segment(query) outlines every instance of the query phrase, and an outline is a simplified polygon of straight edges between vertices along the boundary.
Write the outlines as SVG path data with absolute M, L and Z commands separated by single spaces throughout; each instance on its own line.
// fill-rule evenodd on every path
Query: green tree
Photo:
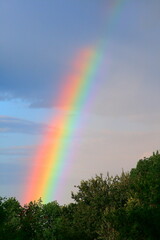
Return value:
M 21 233 L 22 239 L 30 240 L 36 240 L 41 239 L 43 240 L 44 222 L 43 207 L 41 199 L 40 200 L 32 202 L 32 201 L 24 206 L 21 213 Z
M 77 231 L 81 231 L 82 239 L 96 239 L 100 237 L 104 239 L 108 239 L 109 233 L 114 231 L 114 235 L 117 235 L 116 231 L 113 223 L 109 222 L 109 214 L 114 210 L 119 208 L 124 205 L 127 201 L 128 196 L 126 185 L 128 188 L 128 174 L 123 173 L 121 177 L 116 176 L 114 177 L 107 175 L 106 179 L 101 175 L 91 179 L 87 181 L 82 181 L 80 185 L 76 194 L 72 193 L 72 198 L 76 201 L 77 205 L 77 210 L 75 213 L 75 218 L 77 229 Z
M 4 225 L 6 221 L 6 212 L 5 211 L 4 204 L 3 204 L 6 199 L 7 198 L 4 198 L 0 197 L 0 234 L 1 236 L 4 228 Z
M 144 206 L 144 204 L 158 206 L 160 205 L 160 155 L 158 151 L 155 153 L 153 153 L 153 156 L 138 161 L 136 168 L 132 169 L 130 175 L 130 176 L 132 183 L 132 189 L 135 194 L 135 196 Z
M 83 239 L 79 236 L 79 232 L 78 232 L 76 227 L 75 220 L 76 204 L 72 203 L 70 203 L 70 204 L 62 206 L 62 213 L 61 218 L 59 224 L 59 240 L 79 240 Z
M 121 222 L 121 224 L 123 224 L 122 217 L 122 213 L 121 211 L 125 206 L 131 194 L 130 190 L 129 189 L 129 173 L 126 173 L 122 172 L 121 176 L 112 177 L 112 181 L 110 187 L 109 200 L 108 204 L 106 204 L 104 212 L 103 212 L 101 225 L 98 232 L 99 236 L 98 238 L 100 239 L 107 240 L 113 240 L 118 239 L 119 234 L 118 229 L 119 231 L 119 219 Z M 121 221 L 119 218 L 120 215 Z
M 43 227 L 43 233 L 44 239 L 52 240 L 56 240 L 60 238 L 58 238 L 59 232 L 59 228 L 61 217 L 62 212 L 61 208 L 57 202 L 55 201 L 54 201 L 47 204 L 43 205 L 43 215 L 45 222 L 44 220 Z
M 72 197 L 75 202 L 67 205 L 61 206 L 55 201 L 47 204 L 42 204 L 42 200 L 31 202 L 23 207 L 21 207 L 18 201 L 14 198 L 0 198 L 0 239 L 13 240 L 74 240 L 95 240 L 99 239 L 104 240 L 156 240 L 160 239 L 160 155 L 157 151 L 152 157 L 142 159 L 138 161 L 137 166 L 128 173 L 123 173 L 119 176 L 112 177 L 108 174 L 105 178 L 101 175 L 86 181 L 81 181 L 76 193 L 72 193 Z
M 21 209 L 22 209 L 19 202 L 14 198 L 1 198 L 0 203 L 0 213 L 2 218 L 1 220 L 0 235 L 0 239 L 4 239 L 8 240 L 13 239 L 20 239 L 20 217 Z
M 142 159 L 138 161 L 136 168 L 132 169 L 130 173 L 129 180 L 129 192 L 128 199 L 125 205 L 113 212 L 112 219 L 116 230 L 118 231 L 119 235 L 118 239 L 125 240 L 129 240 L 127 239 L 134 240 L 134 239 L 141 240 L 155 240 L 160 239 L 160 156 L 158 152 L 155 152 L 152 157 Z

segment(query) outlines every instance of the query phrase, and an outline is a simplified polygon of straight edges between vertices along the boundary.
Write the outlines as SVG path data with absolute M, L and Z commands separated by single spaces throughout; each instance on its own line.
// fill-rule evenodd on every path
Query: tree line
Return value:
M 160 239 L 160 155 L 158 151 L 149 157 L 139 160 L 136 167 L 132 169 L 129 173 L 122 172 L 120 176 L 110 176 L 109 172 L 105 178 L 103 175 L 98 175 L 86 181 L 81 181 L 80 185 L 76 187 L 76 193 L 71 193 L 74 202 L 64 206 L 59 205 L 57 201 L 50 202 L 44 205 L 40 199 L 23 206 L 14 198 L 0 198 L 0 239 L 11 240 L 99 240 L 156 240 Z

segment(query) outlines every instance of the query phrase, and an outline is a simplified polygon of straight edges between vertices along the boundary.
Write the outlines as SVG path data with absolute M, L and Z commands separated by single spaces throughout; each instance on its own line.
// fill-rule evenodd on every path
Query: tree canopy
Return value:
M 136 167 L 127 173 L 123 172 L 120 176 L 110 176 L 109 172 L 105 178 L 102 174 L 86 181 L 82 180 L 78 186 L 76 186 L 76 191 L 71 193 L 72 198 L 74 202 L 67 205 L 60 206 L 56 200 L 47 204 L 43 204 L 42 200 L 31 202 L 23 206 L 14 198 L 0 198 L 0 239 L 11 240 L 69 240 L 119 240 L 156 240 L 160 239 L 160 155 L 158 151 L 149 157 L 139 160 Z

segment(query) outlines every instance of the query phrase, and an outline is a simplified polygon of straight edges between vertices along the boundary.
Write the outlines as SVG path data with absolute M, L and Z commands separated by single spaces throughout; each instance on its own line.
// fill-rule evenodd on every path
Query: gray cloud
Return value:
M 95 93 L 96 97 L 92 106 L 92 111 L 103 115 L 116 117 L 120 116 L 127 117 L 136 117 L 140 119 L 144 118 L 144 123 L 148 118 L 155 119 L 160 111 L 160 107 L 159 104 L 160 100 L 159 89 L 160 85 L 159 81 L 160 69 L 157 64 L 155 68 L 153 61 L 153 56 L 154 54 L 155 62 L 159 62 L 159 58 L 158 54 L 154 53 L 150 53 L 150 59 L 147 59 L 147 56 L 145 52 L 145 48 L 142 47 L 140 55 L 136 48 L 131 48 L 127 45 L 122 46 L 114 45 L 115 54 L 110 64 L 110 68 L 108 71 L 107 66 L 103 66 L 104 70 L 102 82 L 103 86 L 98 86 L 98 92 L 95 88 Z M 105 78 L 104 76 L 108 76 Z
M 91 5 L 85 1 L 80 3 L 73 1 L 66 2 L 64 1 L 62 6 L 58 1 L 44 3 L 28 1 L 25 3 L 18 1 L 15 3 L 3 1 L 2 0 L 0 12 L 0 20 L 1 36 L 0 43 L 1 47 L 0 58 L 0 101 L 10 98 L 19 98 L 27 100 L 33 107 L 53 107 L 54 101 L 56 97 L 59 86 L 64 84 L 63 79 L 64 75 L 70 67 L 70 61 L 72 61 L 74 55 L 77 50 L 88 43 L 91 37 L 96 38 L 99 20 L 95 18 L 97 11 L 97 4 L 95 0 Z M 88 12 L 92 20 L 88 22 L 89 25 L 84 24 L 88 21 Z M 98 4 L 101 11 L 102 5 Z M 73 21 L 73 17 L 78 20 Z M 94 11 L 90 11 L 92 7 Z M 90 30 L 88 33 L 88 26 Z
M 64 1 L 62 6 L 58 1 L 43 3 L 28 1 L 24 4 L 19 1 L 15 3 L 2 1 L 0 20 L 1 36 L 0 43 L 2 47 L 0 54 L 0 101 L 13 98 L 19 98 L 27 100 L 30 104 L 30 106 L 36 108 L 53 107 L 59 91 L 59 87 L 64 85 L 64 77 L 71 68 L 70 63 L 78 49 L 92 44 L 101 37 L 100 30 L 104 20 L 101 16 L 105 0 L 100 3 L 96 1 L 81 1 L 79 3 L 74 1 Z M 159 2 L 150 3 L 135 1 L 133 6 L 129 4 L 125 7 L 132 8 L 131 12 L 129 8 L 130 16 L 124 12 L 119 21 L 118 26 L 109 37 L 114 46 L 114 50 L 110 50 L 111 56 L 115 57 L 117 53 L 117 45 L 120 50 L 117 60 L 113 59 L 114 63 L 114 72 L 118 72 L 119 76 L 116 82 L 120 81 L 124 76 L 117 71 L 117 66 L 116 61 L 120 62 L 120 68 L 125 68 L 126 76 L 129 71 L 127 63 L 134 64 L 134 73 L 141 69 L 142 63 L 147 59 L 148 63 L 146 70 L 148 76 L 148 67 L 153 69 L 151 75 L 156 71 L 159 60 L 159 53 L 156 46 L 159 46 L 159 32 L 157 24 L 159 19 L 159 11 L 155 10 L 159 8 Z M 133 61 L 129 63 L 128 59 L 124 59 L 124 50 L 122 43 L 134 50 L 130 53 L 130 61 L 133 55 Z M 146 82 L 151 82 L 157 84 L 157 77 L 147 78 Z M 102 85 L 102 89 L 108 90 L 108 85 Z M 115 76 L 111 77 L 109 81 L 115 81 Z M 110 92 L 117 94 L 113 87 Z M 105 99 L 112 102 L 112 97 Z M 125 105 L 126 101 L 119 101 Z M 117 109 L 121 110 L 118 104 Z M 136 58 L 134 52 L 137 53 Z

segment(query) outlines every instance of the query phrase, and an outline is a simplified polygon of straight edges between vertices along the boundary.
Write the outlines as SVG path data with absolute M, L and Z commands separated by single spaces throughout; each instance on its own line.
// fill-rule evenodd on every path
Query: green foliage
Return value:
M 132 181 L 132 188 L 137 197 L 141 203 L 142 204 L 159 205 L 160 203 L 160 154 L 157 152 L 152 154 L 154 155 L 152 156 L 139 161 L 136 168 L 131 170 L 130 176 Z
M 108 221 L 113 228 L 113 229 L 117 231 L 117 235 L 115 239 L 125 240 L 135 240 L 133 239 L 141 240 L 145 239 L 149 240 L 156 239 L 154 240 L 160 239 L 160 200 L 160 156 L 158 152 L 153 154 L 150 158 L 145 158 L 139 161 L 136 168 L 131 170 L 128 180 L 127 179 L 128 184 L 126 185 L 127 189 L 127 192 L 121 189 L 120 192 L 123 192 L 127 196 L 126 200 L 123 205 L 122 205 L 117 208 L 116 207 L 109 213 L 105 214 L 105 220 L 108 224 Z M 121 186 L 122 179 L 120 183 Z
M 43 208 L 43 216 L 45 221 L 43 223 L 43 228 L 44 226 L 43 233 L 44 239 L 51 239 L 49 240 L 60 239 L 55 236 L 59 235 L 59 226 L 61 219 L 61 208 L 57 202 L 55 201 L 44 205 Z
M 37 201 L 31 202 L 23 207 L 19 203 L 15 198 L 0 198 L 0 239 L 11 240 L 76 240 L 126 240 L 156 240 L 160 239 L 160 154 L 157 152 L 150 157 L 138 161 L 137 166 L 128 173 L 123 173 L 119 176 L 111 177 L 108 173 L 105 178 L 101 175 L 86 181 L 81 181 L 80 185 L 76 187 L 78 192 L 72 194 L 72 199 L 76 202 L 67 205 L 61 206 L 55 201 L 45 204 L 42 203 L 41 199 Z
M 1 198 L 0 203 L 1 224 L 0 231 L 0 239 L 4 239 L 8 240 L 13 239 L 19 239 L 18 237 L 20 229 L 20 217 L 21 209 L 22 209 L 19 202 L 14 198 L 8 198 L 10 199 L 5 198 Z
M 114 182 L 118 181 L 118 177 L 113 178 L 109 176 L 109 173 L 105 179 L 102 175 L 101 175 L 91 179 L 87 181 L 82 181 L 80 186 L 77 186 L 78 190 L 78 193 L 74 194 L 72 192 L 72 197 L 77 203 L 77 210 L 75 214 L 75 218 L 77 231 L 80 231 L 81 235 L 82 235 L 83 239 L 97 239 L 97 238 L 99 234 L 98 232 L 100 227 L 102 223 L 102 219 L 104 212 L 106 208 L 110 209 L 112 205 L 113 198 L 112 197 L 112 186 Z
M 43 229 L 43 225 L 44 223 L 43 218 L 44 220 L 42 204 L 41 199 L 40 200 L 32 202 L 31 202 L 27 205 L 25 205 L 21 213 L 21 229 L 22 239 L 37 239 L 42 235 Z M 43 239 L 42 237 L 41 239 Z
M 6 223 L 6 218 L 5 209 L 3 204 L 6 199 L 7 198 L 4 198 L 0 197 L 0 229 L 1 233 L 3 228 L 4 228 L 5 221 Z
M 136 239 L 160 239 L 160 155 L 158 151 L 155 153 L 153 153 L 153 156 L 139 160 L 135 169 L 132 169 L 130 173 L 130 192 L 132 193 L 132 197 L 128 199 L 127 203 L 124 210 L 125 221 L 127 224 L 126 228 L 123 228 L 124 233 L 122 239 L 123 239 L 124 235 L 128 235 L 131 237 L 127 239 L 135 239 L 134 236 L 136 236 Z
M 117 176 L 114 178 L 110 187 L 110 193 L 109 200 L 110 198 L 110 203 L 106 205 L 102 216 L 102 220 L 100 228 L 98 232 L 99 238 L 99 239 L 110 240 L 118 239 L 119 234 L 118 230 L 117 225 L 119 226 L 119 220 L 122 221 L 116 216 L 121 216 L 122 213 L 120 212 L 125 206 L 127 202 L 129 197 L 131 194 L 129 188 L 129 174 L 127 173 L 122 172 L 121 177 Z

